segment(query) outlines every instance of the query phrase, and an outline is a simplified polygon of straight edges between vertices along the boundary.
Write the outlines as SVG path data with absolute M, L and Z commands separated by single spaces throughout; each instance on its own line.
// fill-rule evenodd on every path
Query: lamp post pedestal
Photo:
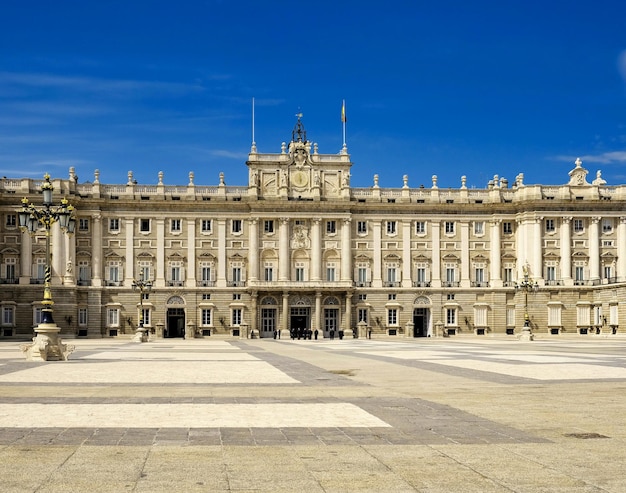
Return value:
M 20 347 L 26 357 L 26 361 L 67 361 L 70 353 L 74 352 L 75 346 L 73 345 L 63 344 L 59 333 L 61 329 L 53 322 L 49 323 L 43 322 L 35 328 L 36 335 L 33 339 L 33 343 L 23 344 Z
M 145 329 L 142 325 L 136 329 L 135 334 L 133 338 L 133 342 L 138 342 L 140 343 L 145 342 L 149 342 L 149 329 Z
M 530 325 L 527 323 L 525 323 L 522 329 L 522 331 L 519 337 L 519 341 L 533 341 L 534 339 L 534 334 L 532 333 Z

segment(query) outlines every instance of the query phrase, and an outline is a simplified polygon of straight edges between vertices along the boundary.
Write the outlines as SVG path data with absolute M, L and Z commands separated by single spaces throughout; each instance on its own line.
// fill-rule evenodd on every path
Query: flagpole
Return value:
M 346 144 L 346 124 L 347 118 L 346 120 L 345 103 L 345 98 L 342 102 L 342 115 L 341 115 L 343 131 L 343 145 L 345 148 Z
M 251 150 L 252 152 L 256 152 L 255 131 L 255 99 L 253 96 L 252 101 L 252 139 Z

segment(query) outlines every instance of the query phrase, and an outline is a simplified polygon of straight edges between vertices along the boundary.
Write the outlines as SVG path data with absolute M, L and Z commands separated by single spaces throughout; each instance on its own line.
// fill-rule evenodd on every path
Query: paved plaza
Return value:
M 71 340 L 77 347 L 68 362 L 26 362 L 16 341 L 0 341 L 0 492 L 350 492 L 625 492 L 626 484 L 626 338 L 620 336 L 543 336 L 525 344 L 510 336 L 379 340 L 348 339 L 329 341 L 252 339 L 163 339 L 142 344 L 124 340 Z

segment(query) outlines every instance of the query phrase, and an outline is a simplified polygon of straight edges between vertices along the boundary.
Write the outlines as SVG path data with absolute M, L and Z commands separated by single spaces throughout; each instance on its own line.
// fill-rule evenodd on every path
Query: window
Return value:
M 446 269 L 446 283 L 451 284 L 455 282 L 455 267 L 451 266 L 447 266 Z
M 210 309 L 202 309 L 201 314 L 201 325 L 204 326 L 211 326 L 212 324 L 212 310 Z
M 5 325 L 14 325 L 14 307 L 12 306 L 3 306 L 2 309 L 2 324 Z
M 387 319 L 388 325 L 393 326 L 398 325 L 398 310 L 395 308 L 389 308 L 387 312 Z
M 476 267 L 475 270 L 475 281 L 477 284 L 481 284 L 485 282 L 484 267 Z
M 357 233 L 360 234 L 367 234 L 367 222 L 365 221 L 358 221 L 357 224 Z
M 231 271 L 232 277 L 232 282 L 236 285 L 242 281 L 242 270 L 241 266 L 237 263 L 238 264 L 233 264 Z
M 139 279 L 147 281 L 152 279 L 151 274 L 151 263 L 148 261 L 141 261 L 138 263 L 139 275 Z
M 34 274 L 33 278 L 40 280 L 44 280 L 45 276 L 46 263 L 44 258 L 36 258 L 33 266 Z
M 118 262 L 111 262 L 108 266 L 108 281 L 116 283 L 120 281 L 120 266 Z
M 107 311 L 107 324 L 110 328 L 111 327 L 119 326 L 119 309 L 117 308 L 108 308 Z
M 445 233 L 448 234 L 454 234 L 455 230 L 454 225 L 455 227 L 455 223 L 450 221 L 446 221 L 445 224 Z
M 551 281 L 555 281 L 556 279 L 556 267 L 554 266 L 547 266 L 546 269 L 546 281 L 550 282 Z
M 233 219 L 231 223 L 232 233 L 238 234 L 242 232 L 242 221 L 239 219 Z
M 264 272 L 264 280 L 267 281 L 273 281 L 273 264 L 271 263 L 265 263 Z
M 16 227 L 17 223 L 17 215 L 15 214 L 7 214 L 6 217 L 6 226 L 10 228 L 15 227 Z
M 421 284 L 426 282 L 426 268 L 424 267 L 417 267 L 416 272 L 416 281 Z
M 513 269 L 510 267 L 505 267 L 503 271 L 504 272 L 504 276 L 503 280 L 505 284 L 505 286 L 510 284 L 513 283 Z
M 180 283 L 182 280 L 182 267 L 180 262 L 172 262 L 170 265 L 170 281 L 174 283 Z
M 483 235 L 484 233 L 484 222 L 482 221 L 476 221 L 478 222 L 474 222 L 474 234 L 477 235 Z
M 89 262 L 87 261 L 81 260 L 83 261 L 78 261 L 78 279 L 79 283 L 83 282 L 87 282 L 91 280 L 91 275 Z
M 111 218 L 109 221 L 109 231 L 114 232 L 118 232 L 120 228 L 119 225 L 119 219 L 117 218 Z
M 327 263 L 326 270 L 326 280 L 330 282 L 335 282 L 336 272 L 335 268 L 336 269 L 334 261 L 329 263 Z
M 79 231 L 83 231 L 84 232 L 89 231 L 89 219 L 85 218 L 79 218 Z
M 148 308 L 143 308 L 145 309 L 141 310 L 140 317 L 140 323 L 144 325 L 150 325 L 150 320 L 151 310 Z
M 42 307 L 36 307 L 34 308 L 33 319 L 33 323 L 36 327 L 37 326 L 42 323 L 43 319 L 43 311 Z
M 78 322 L 79 326 L 84 326 L 88 325 L 88 309 L 83 307 L 82 307 L 78 309 Z
M 306 280 L 305 277 L 305 267 L 304 263 L 300 262 L 297 262 L 295 266 L 295 280 L 298 282 L 303 282 Z
M 602 221 L 602 229 L 603 233 L 611 233 L 613 230 L 613 220 L 609 218 L 604 218 Z
M 209 293 L 203 293 L 202 296 L 202 300 L 210 300 L 211 298 L 211 294 Z
M 336 232 L 336 221 L 334 220 L 328 220 L 330 221 L 326 221 L 326 230 L 327 234 L 335 234 Z
M 391 301 L 395 301 L 397 297 L 398 296 L 394 293 L 390 293 L 392 294 L 388 294 L 388 300 Z
M 362 266 L 357 268 L 357 281 L 360 285 L 364 285 L 367 281 L 367 271 L 368 271 L 367 267 Z
M 426 234 L 426 225 L 424 221 L 416 221 L 415 226 L 415 231 L 417 235 L 421 235 Z
M 358 297 L 358 301 L 366 301 L 367 299 L 367 294 L 359 294 Z
M 512 222 L 504 222 L 502 223 L 503 229 L 503 234 L 508 235 L 512 234 L 513 233 Z
M 235 308 L 233 309 L 232 310 L 232 324 L 233 326 L 237 326 L 241 324 L 242 320 L 242 309 L 240 308 Z
M 584 281 L 584 266 L 575 266 L 575 282 L 579 282 L 579 283 Z
M 447 295 L 447 300 L 450 301 L 454 301 L 455 299 L 455 294 L 449 293 Z
M 545 222 L 545 231 L 549 233 L 555 231 L 555 223 L 554 219 L 546 219 Z
M 397 222 L 395 221 L 387 221 L 386 226 L 388 236 L 389 235 L 393 235 L 397 234 Z
M 207 265 L 202 265 L 201 268 L 201 281 L 206 284 L 207 283 L 211 281 L 212 281 L 212 271 L 211 266 Z
M 233 293 L 232 298 L 235 301 L 241 300 L 241 294 L 239 293 Z
M 446 308 L 446 325 L 451 326 L 456 326 L 457 324 L 457 309 L 455 308 Z
M 181 220 L 179 219 L 172 219 L 170 223 L 171 227 L 171 232 L 181 232 Z
M 573 226 L 574 232 L 579 233 L 583 232 L 584 230 L 584 223 L 583 219 L 574 219 L 573 222 Z
M 203 219 L 201 222 L 201 231 L 205 233 L 211 232 L 212 228 L 212 221 L 209 219 Z
M 274 221 L 272 220 L 265 220 L 264 223 L 264 231 L 267 235 L 268 234 L 274 233 Z
M 363 322 L 367 323 L 368 321 L 368 309 L 366 308 L 358 308 L 357 313 L 357 323 L 359 322 Z
M 397 270 L 396 266 L 387 266 L 387 282 L 390 284 L 395 284 L 397 281 Z
M 6 260 L 5 258 L 4 273 L 4 278 L 8 280 L 12 280 L 16 279 L 16 259 L 14 258 L 7 258 Z
M 612 274 L 612 266 L 608 265 L 605 265 L 603 269 L 604 277 L 605 279 L 609 279 L 613 277 Z
M 150 232 L 150 219 L 140 219 L 140 231 L 143 232 Z

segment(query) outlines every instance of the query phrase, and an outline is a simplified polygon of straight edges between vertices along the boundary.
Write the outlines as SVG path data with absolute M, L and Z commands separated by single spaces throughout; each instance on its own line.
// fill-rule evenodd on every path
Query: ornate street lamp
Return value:
M 152 288 L 152 282 L 149 280 L 145 280 L 142 279 L 138 280 L 133 280 L 132 287 L 134 291 L 139 291 L 140 295 L 140 313 L 138 326 L 136 330 L 135 336 L 133 339 L 134 342 L 148 342 L 149 338 L 149 329 L 144 329 L 144 313 L 143 306 L 144 292 L 150 292 Z
M 44 294 L 42 304 L 42 311 L 41 322 L 35 329 L 36 335 L 33 339 L 33 343 L 21 345 L 22 350 L 26 355 L 27 360 L 58 361 L 65 361 L 70 353 L 74 351 L 74 346 L 63 344 L 59 336 L 60 328 L 53 321 L 53 302 L 51 290 L 51 261 L 50 240 L 52 224 L 58 222 L 62 231 L 68 234 L 74 233 L 76 220 L 73 206 L 68 203 L 67 199 L 63 198 L 60 205 L 53 206 L 52 197 L 54 188 L 50 180 L 50 175 L 46 173 L 41 187 L 43 198 L 43 206 L 36 206 L 28 201 L 27 197 L 22 199 L 22 208 L 18 211 L 19 223 L 21 231 L 28 231 L 33 237 L 40 228 L 45 229 L 46 247 L 46 261 L 44 279 Z
M 537 292 L 539 288 L 538 283 L 535 281 L 530 280 L 528 264 L 523 266 L 523 279 L 515 285 L 516 292 L 520 290 L 524 292 L 524 324 L 519 341 L 532 341 L 534 338 L 530 324 L 530 320 L 528 312 L 528 294 Z

